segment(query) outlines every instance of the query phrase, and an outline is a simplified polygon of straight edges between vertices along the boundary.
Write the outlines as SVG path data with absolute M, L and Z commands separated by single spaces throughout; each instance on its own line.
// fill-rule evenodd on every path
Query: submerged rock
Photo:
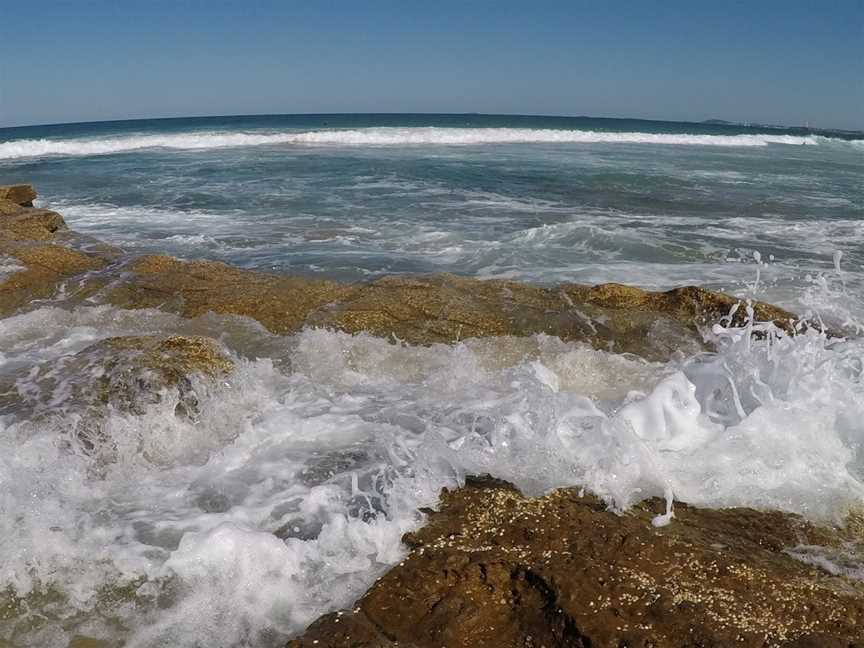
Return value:
M 233 367 L 233 363 L 213 339 L 200 336 L 126 336 L 106 339 L 85 349 L 74 356 L 63 369 L 64 374 L 84 376 L 77 399 L 86 401 L 89 406 L 108 407 L 115 411 L 142 414 L 146 405 L 161 401 L 161 394 L 166 388 L 178 389 L 178 402 L 174 414 L 194 418 L 199 404 L 190 378 L 196 374 L 212 379 L 226 375 Z
M 105 339 L 73 355 L 31 370 L 25 382 L 26 387 L 14 402 L 0 401 L 0 411 L 27 406 L 31 418 L 62 417 L 73 430 L 72 438 L 79 441 L 87 453 L 98 452 L 105 461 L 110 461 L 114 451 L 103 427 L 105 417 L 110 413 L 142 415 L 148 406 L 162 402 L 169 390 L 176 391 L 174 414 L 193 422 L 199 414 L 199 396 L 196 392 L 195 375 L 211 380 L 227 375 L 234 364 L 214 339 L 198 336 L 128 336 Z
M 594 286 L 567 286 L 570 299 L 605 308 L 630 312 L 661 313 L 688 325 L 713 323 L 727 317 L 729 322 L 736 326 L 744 325 L 748 317 L 746 306 L 741 299 L 722 293 L 694 286 L 687 286 L 661 292 L 655 292 L 616 283 L 610 283 Z M 764 302 L 753 301 L 750 305 L 757 321 L 771 321 L 780 328 L 790 331 L 797 318 L 788 311 Z
M 133 411 L 139 408 L 135 401 L 138 393 L 153 394 L 164 388 L 176 386 L 186 382 L 191 375 L 198 374 L 213 378 L 225 375 L 233 368 L 233 364 L 215 340 L 201 336 L 184 336 L 174 335 L 165 337 L 157 336 L 129 336 L 109 338 L 88 347 L 77 354 L 65 369 L 80 373 L 86 369 L 95 380 L 88 388 L 88 393 L 99 401 L 116 409 Z
M 439 511 L 430 513 L 426 526 L 404 538 L 411 551 L 407 558 L 373 585 L 352 611 L 328 614 L 311 625 L 303 636 L 288 643 L 289 648 L 314 647 L 410 646 L 415 648 L 552 647 L 649 647 L 778 646 L 847 648 L 864 645 L 864 583 L 830 575 L 791 557 L 783 550 L 800 545 L 837 544 L 837 532 L 813 526 L 794 515 L 739 509 L 713 510 L 677 505 L 673 522 L 664 528 L 652 527 L 651 518 L 663 509 L 659 500 L 646 501 L 624 515 L 615 515 L 599 499 L 566 488 L 537 499 L 526 498 L 506 483 L 476 479 L 457 491 L 443 491 Z

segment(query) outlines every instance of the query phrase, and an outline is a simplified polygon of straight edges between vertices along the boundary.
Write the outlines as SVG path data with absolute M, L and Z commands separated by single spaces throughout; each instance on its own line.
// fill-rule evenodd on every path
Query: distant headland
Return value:
M 812 127 L 808 124 L 802 125 L 794 125 L 768 124 L 756 122 L 737 122 L 714 118 L 704 120 L 699 123 L 707 125 L 754 128 L 765 129 L 774 129 L 792 131 L 799 131 L 803 133 L 824 135 L 828 136 L 833 135 L 839 135 L 859 137 L 864 137 L 864 131 L 860 130 L 851 130 L 830 128 L 830 129 Z

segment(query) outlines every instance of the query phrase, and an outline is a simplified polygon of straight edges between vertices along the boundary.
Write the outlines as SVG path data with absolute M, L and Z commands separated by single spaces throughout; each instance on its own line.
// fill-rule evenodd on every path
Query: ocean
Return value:
M 289 336 L 273 335 L 251 320 L 212 315 L 186 320 L 158 310 L 130 311 L 95 302 L 69 307 L 48 299 L 0 322 L 0 379 L 13 380 L 15 393 L 64 415 L 35 417 L 11 406 L 0 410 L 0 592 L 7 592 L 6 614 L 0 597 L 0 640 L 15 646 L 66 646 L 76 634 L 130 646 L 279 645 L 326 611 L 348 606 L 381 574 L 405 555 L 400 536 L 423 522 L 419 508 L 434 505 L 438 491 L 481 471 L 512 482 L 533 495 L 560 486 L 585 486 L 619 511 L 652 494 L 706 506 L 747 506 L 796 512 L 816 522 L 837 522 L 864 502 L 864 173 L 864 140 L 841 134 L 772 128 L 575 117 L 386 114 L 250 116 L 144 120 L 0 129 L 0 184 L 32 183 L 40 193 L 37 204 L 60 212 L 73 230 L 116 245 L 129 254 L 164 253 L 187 259 L 211 259 L 266 272 L 363 282 L 387 275 L 445 272 L 542 284 L 619 282 L 656 290 L 694 284 L 776 304 L 844 333 L 752 338 L 748 329 L 709 329 L 716 353 L 684 351 L 661 363 L 539 335 L 524 339 L 472 339 L 455 345 L 407 346 L 366 335 L 311 329 Z M 237 364 L 222 385 L 200 387 L 200 418 L 193 422 L 175 418 L 170 398 L 138 414 L 114 412 L 106 423 L 120 455 L 107 467 L 62 443 L 74 416 L 62 407 L 80 376 L 63 374 L 65 358 L 106 337 L 150 333 L 206 334 L 220 340 Z M 16 270 L 14 260 L 0 258 L 0 279 Z M 40 380 L 50 371 L 57 382 L 49 394 Z

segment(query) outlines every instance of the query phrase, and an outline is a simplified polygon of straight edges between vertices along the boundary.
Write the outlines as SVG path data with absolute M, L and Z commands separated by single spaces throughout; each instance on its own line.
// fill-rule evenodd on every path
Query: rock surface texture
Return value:
M 639 354 L 651 359 L 666 359 L 674 350 L 699 349 L 703 343 L 697 327 L 719 321 L 738 305 L 731 321 L 741 324 L 747 311 L 735 297 L 693 286 L 657 293 L 611 283 L 593 287 L 567 283 L 550 288 L 506 281 L 472 279 L 446 274 L 410 277 L 387 277 L 366 284 L 341 284 L 330 281 L 278 276 L 238 269 L 221 263 L 205 261 L 182 261 L 166 256 L 145 256 L 128 263 L 123 279 L 104 290 L 104 300 L 124 308 L 159 307 L 191 318 L 209 311 L 252 317 L 276 334 L 292 333 L 305 326 L 326 327 L 353 333 L 364 332 L 413 344 L 450 343 L 474 337 L 544 333 L 570 341 L 586 341 L 598 348 Z M 790 329 L 795 316 L 768 304 L 756 303 L 752 307 L 758 320 L 772 320 L 780 326 Z
M 233 362 L 214 339 L 201 336 L 151 336 L 115 337 L 104 339 L 76 353 L 31 369 L 28 374 L 28 390 L 22 394 L 13 386 L 18 375 L 6 376 L 0 381 L 0 416 L 12 412 L 26 413 L 27 418 L 34 421 L 55 418 L 62 419 L 73 432 L 70 436 L 87 454 L 98 455 L 103 464 L 114 460 L 116 447 L 103 428 L 106 417 L 113 413 L 123 415 L 144 415 L 147 407 L 162 402 L 167 396 L 174 405 L 174 415 L 193 422 L 199 415 L 200 389 L 205 385 L 227 375 L 233 367 Z
M 80 242 L 68 229 L 62 217 L 54 211 L 23 206 L 31 203 L 36 194 L 28 184 L 0 187 L 0 266 L 12 267 L 12 271 L 0 272 L 0 317 L 5 317 L 40 300 L 56 295 L 66 280 L 79 280 L 91 272 L 105 267 L 116 252 L 101 244 L 96 251 L 80 250 Z
M 325 647 L 500 648 L 519 647 L 628 648 L 789 647 L 864 647 L 864 584 L 827 574 L 790 557 L 783 549 L 797 545 L 837 543 L 835 531 L 814 527 L 795 516 L 742 509 L 710 510 L 677 505 L 675 519 L 668 527 L 654 528 L 650 519 L 663 509 L 659 500 L 647 501 L 621 516 L 609 511 L 601 501 L 572 489 L 559 490 L 540 498 L 526 498 L 505 483 L 475 479 L 459 491 L 443 492 L 439 511 L 430 513 L 426 526 L 404 538 L 411 551 L 408 557 L 374 584 L 353 610 L 326 615 L 310 626 L 305 635 L 288 643 L 289 648 Z
M 36 192 L 32 186 L 28 184 L 10 185 L 0 186 L 0 200 L 5 200 L 22 206 L 31 207 L 37 196 Z

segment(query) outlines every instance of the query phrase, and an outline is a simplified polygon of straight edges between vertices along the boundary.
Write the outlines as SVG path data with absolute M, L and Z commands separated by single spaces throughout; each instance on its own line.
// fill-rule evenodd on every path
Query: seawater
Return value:
M 832 340 L 814 330 L 792 338 L 757 321 L 742 329 L 706 329 L 716 354 L 685 349 L 666 362 L 650 362 L 544 336 L 468 340 L 451 346 L 411 347 L 372 337 L 317 330 L 276 337 L 251 320 L 212 315 L 186 320 L 158 311 L 127 311 L 94 302 L 68 309 L 50 301 L 0 322 L 0 486 L 0 640 L 14 646 L 66 646 L 76 634 L 130 646 L 279 645 L 323 612 L 347 606 L 403 555 L 400 535 L 422 523 L 421 507 L 434 505 L 440 488 L 459 485 L 467 474 L 489 473 L 536 495 L 559 486 L 589 487 L 619 511 L 651 495 L 708 506 L 747 506 L 796 512 L 819 523 L 837 523 L 864 503 L 864 225 L 864 144 L 859 140 L 789 131 L 624 120 L 471 116 L 331 115 L 152 120 L 0 130 L 0 183 L 34 182 L 40 204 L 60 211 L 72 227 L 135 252 L 165 252 L 187 258 L 215 258 L 250 268 L 353 281 L 389 274 L 442 271 L 545 283 L 619 281 L 656 289 L 693 283 L 778 303 L 848 334 Z M 201 410 L 194 421 L 174 416 L 178 395 L 170 390 L 141 414 L 111 412 L 104 425 L 110 461 L 80 447 L 73 432 L 79 406 L 70 395 L 90 377 L 67 369 L 69 356 L 108 336 L 152 333 L 204 334 L 218 338 L 237 366 L 223 381 L 195 383 Z M 15 272 L 14 261 L 0 259 L 0 274 Z

